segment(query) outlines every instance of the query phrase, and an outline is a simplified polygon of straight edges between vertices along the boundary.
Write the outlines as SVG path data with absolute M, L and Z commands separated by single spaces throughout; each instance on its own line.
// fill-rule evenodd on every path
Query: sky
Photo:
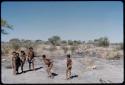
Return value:
M 2 41 L 8 41 L 13 38 L 25 39 L 34 40 L 48 40 L 48 38 L 53 36 L 56 35 L 60 36 L 62 40 L 80 40 L 84 41 L 93 40 L 100 37 L 105 37 L 105 36 L 109 38 L 110 42 L 123 42 L 123 3 L 119 1 L 69 1 L 52 1 L 30 2 L 9 2 L 6 1 L 1 3 L 1 17 L 6 20 L 7 20 L 9 24 L 13 25 L 14 30 L 8 30 L 6 31 L 10 34 L 6 35 L 2 35 L 1 37 Z

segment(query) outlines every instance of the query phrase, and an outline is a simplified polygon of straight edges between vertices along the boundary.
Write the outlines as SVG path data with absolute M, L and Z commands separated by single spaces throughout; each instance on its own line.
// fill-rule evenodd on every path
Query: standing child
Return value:
M 32 47 L 30 47 L 27 55 L 28 55 L 28 60 L 27 58 L 29 65 L 29 70 L 31 70 L 31 63 L 34 71 L 35 70 L 34 65 L 34 52 Z
M 20 64 L 21 66 L 21 61 L 19 55 L 19 53 L 16 53 L 16 74 L 20 73 L 18 71 Z
M 24 72 L 23 69 L 26 59 L 26 55 L 24 51 L 21 51 L 20 60 L 21 58 L 21 68 L 22 74 Z
M 67 63 L 66 76 L 67 81 L 71 76 L 72 63 L 72 61 L 69 54 L 67 56 Z
M 12 52 L 12 65 L 13 73 L 15 76 L 16 72 L 16 52 Z
M 12 55 L 13 55 L 12 58 L 12 64 L 13 72 L 14 74 L 18 74 L 18 70 L 20 65 L 20 62 L 19 53 L 13 52 Z

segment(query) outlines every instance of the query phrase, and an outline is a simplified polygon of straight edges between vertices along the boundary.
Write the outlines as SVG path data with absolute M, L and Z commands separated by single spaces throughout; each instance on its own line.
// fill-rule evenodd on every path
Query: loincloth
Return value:
M 33 63 L 33 57 L 32 59 L 28 59 L 29 64 L 30 63 Z

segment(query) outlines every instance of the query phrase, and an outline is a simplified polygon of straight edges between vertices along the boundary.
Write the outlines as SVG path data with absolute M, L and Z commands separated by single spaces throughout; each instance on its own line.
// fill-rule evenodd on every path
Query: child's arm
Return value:
M 12 68 L 16 67 L 15 66 L 15 59 L 16 58 L 12 57 Z
M 12 58 L 12 65 L 11 63 L 12 67 L 13 68 L 14 68 L 13 61 L 13 56 Z
M 26 52 L 25 58 L 26 56 L 26 61 L 28 61 L 29 52 L 27 54 Z
M 72 67 L 72 60 L 70 60 L 70 63 L 67 68 L 68 68 L 68 69 Z

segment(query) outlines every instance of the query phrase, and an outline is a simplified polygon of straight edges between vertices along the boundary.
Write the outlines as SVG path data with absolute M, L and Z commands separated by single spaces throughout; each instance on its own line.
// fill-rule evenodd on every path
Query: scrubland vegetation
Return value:
M 35 49 L 36 55 L 40 56 L 45 53 L 49 54 L 53 56 L 64 55 L 69 53 L 72 54 L 77 54 L 93 56 L 93 55 L 96 56 L 107 59 L 118 59 L 123 56 L 123 43 L 110 43 L 109 39 L 106 37 L 102 37 L 98 39 L 90 40 L 86 42 L 87 41 L 73 40 L 63 40 L 58 36 L 53 36 L 49 38 L 48 39 L 47 41 L 39 40 L 31 41 L 33 40 L 23 40 L 25 39 L 20 40 L 15 38 L 10 40 L 8 41 L 10 42 L 3 42 L 1 43 L 2 47 L 2 55 L 6 55 L 8 56 L 10 55 L 12 51 L 17 51 L 24 50 L 26 51 L 29 47 L 33 47 Z

